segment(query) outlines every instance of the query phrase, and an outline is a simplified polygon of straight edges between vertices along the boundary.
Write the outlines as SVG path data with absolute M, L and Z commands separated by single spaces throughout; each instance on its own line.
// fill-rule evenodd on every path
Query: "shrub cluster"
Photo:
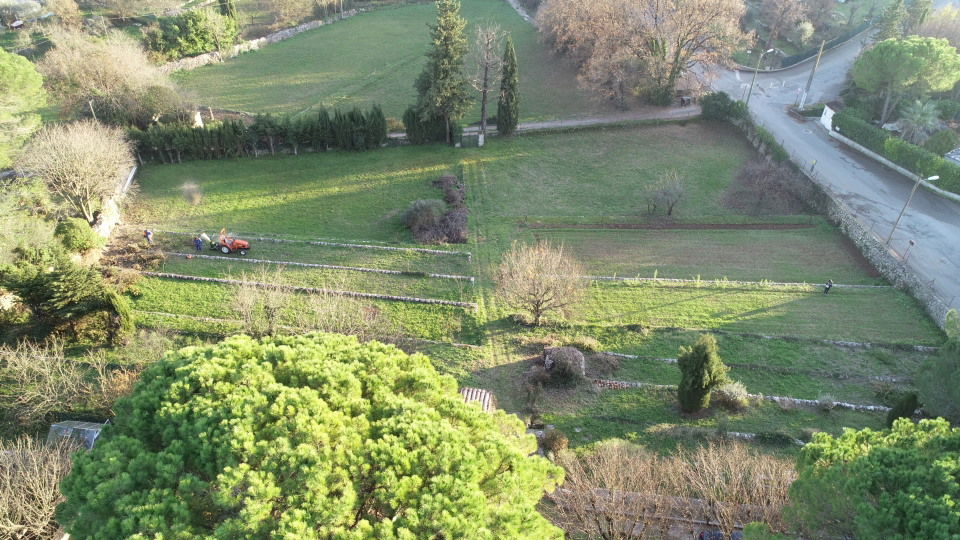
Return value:
M 414 106 L 410 106 L 403 114 L 403 121 L 404 127 L 407 137 L 411 144 L 425 144 L 433 142 L 446 142 L 446 126 L 443 119 L 438 117 L 423 118 Z M 459 123 L 451 122 L 450 129 L 450 140 L 454 141 L 459 140 L 462 133 L 462 127 Z
M 703 117 L 707 119 L 720 121 L 735 120 L 745 118 L 747 115 L 746 105 L 742 102 L 732 100 L 726 92 L 713 92 L 703 97 L 700 102 Z
M 321 109 L 317 115 L 293 117 L 287 116 L 257 115 L 250 125 L 234 120 L 208 124 L 199 129 L 183 124 L 156 124 L 143 131 L 132 127 L 129 133 L 141 162 L 156 161 L 173 163 L 193 159 L 216 159 L 255 155 L 267 150 L 271 155 L 285 150 L 297 154 L 304 148 L 322 152 L 332 148 L 358 151 L 376 148 L 383 144 L 387 139 L 386 120 L 380 107 L 376 105 L 366 114 L 356 108 L 346 113 L 335 110 L 332 116 L 327 109 Z
M 209 8 L 188 11 L 173 17 L 164 17 L 159 20 L 159 24 L 149 27 L 144 33 L 147 46 L 164 58 L 175 59 L 216 51 L 223 51 L 235 43 L 239 35 L 239 28 L 235 19 L 221 14 Z
M 845 111 L 842 111 L 833 116 L 833 126 L 836 131 L 901 166 L 923 177 L 935 175 L 940 176 L 937 187 L 960 194 L 960 167 L 929 151 L 898 138 L 884 130 L 876 127 Z
M 746 409 L 749 403 L 748 393 L 742 382 L 738 381 L 731 381 L 720 386 L 712 392 L 712 399 L 715 404 L 731 412 L 740 412 Z
M 402 224 L 412 231 L 417 241 L 421 243 L 466 243 L 468 238 L 468 211 L 465 205 L 465 187 L 456 175 L 443 175 L 432 183 L 443 190 L 444 201 L 433 199 L 413 201 L 402 217 Z
M 85 220 L 81 218 L 67 218 L 59 223 L 56 227 L 54 234 L 69 251 L 79 253 L 85 252 L 101 245 L 101 239 Z

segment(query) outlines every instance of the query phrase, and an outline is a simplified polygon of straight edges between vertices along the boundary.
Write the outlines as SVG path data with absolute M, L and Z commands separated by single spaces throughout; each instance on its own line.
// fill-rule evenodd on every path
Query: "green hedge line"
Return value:
M 261 151 L 273 154 L 287 150 L 295 154 L 303 150 L 325 151 L 334 148 L 356 151 L 379 148 L 387 140 L 387 127 L 386 120 L 380 107 L 376 105 L 366 114 L 357 108 L 345 113 L 335 110 L 332 116 L 326 109 L 321 109 L 318 114 L 293 117 L 288 116 L 258 115 L 250 125 L 238 120 L 213 123 L 197 128 L 182 124 L 154 124 L 146 130 L 130 129 L 127 136 L 133 141 L 140 162 L 159 161 L 173 163 L 196 159 L 216 159 L 258 155 Z
M 960 167 L 938 155 L 898 138 L 886 131 L 876 127 L 849 113 L 841 111 L 833 116 L 833 129 L 837 132 L 920 176 L 927 177 L 936 175 L 941 178 L 935 184 L 945 190 L 960 194 Z

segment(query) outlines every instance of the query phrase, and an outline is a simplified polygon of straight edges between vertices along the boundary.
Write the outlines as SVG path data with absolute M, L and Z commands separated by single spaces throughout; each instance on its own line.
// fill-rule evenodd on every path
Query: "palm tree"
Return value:
M 901 133 L 904 140 L 918 145 L 923 143 L 939 124 L 939 112 L 935 102 L 917 100 L 912 103 L 903 107 L 900 118 Z

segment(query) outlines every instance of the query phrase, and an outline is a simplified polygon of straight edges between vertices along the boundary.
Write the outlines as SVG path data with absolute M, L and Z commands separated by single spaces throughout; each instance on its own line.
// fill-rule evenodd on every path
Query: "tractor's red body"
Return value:
M 211 249 L 219 251 L 224 254 L 228 254 L 233 252 L 237 252 L 241 255 L 246 255 L 248 250 L 250 249 L 250 243 L 245 240 L 225 237 L 222 242 L 216 242 L 211 245 Z

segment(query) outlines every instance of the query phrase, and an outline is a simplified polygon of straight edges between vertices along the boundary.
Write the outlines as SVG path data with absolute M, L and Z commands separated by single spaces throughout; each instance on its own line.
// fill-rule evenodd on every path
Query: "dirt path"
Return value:
M 692 105 L 684 107 L 646 107 L 641 110 L 608 115 L 589 116 L 581 118 L 553 120 L 549 121 L 520 123 L 517 129 L 518 133 L 580 128 L 581 127 L 613 126 L 625 123 L 662 120 L 666 121 L 692 119 L 700 115 L 701 111 L 700 106 Z M 463 133 L 473 135 L 479 132 L 479 126 L 469 126 L 464 128 Z M 406 134 L 402 132 L 394 132 L 387 136 L 392 139 L 406 139 Z M 487 136 L 497 135 L 496 126 L 487 126 Z

